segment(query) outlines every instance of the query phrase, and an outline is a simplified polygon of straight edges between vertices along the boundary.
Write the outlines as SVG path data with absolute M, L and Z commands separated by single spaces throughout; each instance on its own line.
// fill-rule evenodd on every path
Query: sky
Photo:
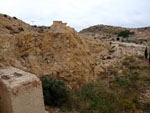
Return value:
M 11 16 L 15 16 L 20 19 L 30 24 L 50 26 L 54 20 L 60 20 L 64 22 L 67 22 L 69 26 L 73 27 L 78 31 L 87 27 L 99 24 L 127 27 L 141 27 L 150 26 L 150 0 L 0 0 L 0 13 L 9 15 Z

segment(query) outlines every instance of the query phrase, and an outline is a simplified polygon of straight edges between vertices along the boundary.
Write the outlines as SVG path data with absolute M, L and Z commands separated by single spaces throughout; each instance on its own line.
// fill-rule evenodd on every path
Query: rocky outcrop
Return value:
M 9 35 L 1 35 L 0 38 L 0 65 L 1 67 L 10 66 L 10 65 L 18 68 L 35 74 L 40 77 L 48 74 L 52 74 L 57 78 L 65 81 L 66 84 L 71 88 L 77 88 L 90 81 L 96 79 L 97 75 L 102 71 L 100 67 L 96 67 L 96 65 L 95 61 L 90 52 L 90 49 L 88 44 L 85 39 L 81 38 L 75 30 L 69 27 L 65 24 L 61 22 L 54 22 L 54 23 L 51 27 L 49 32 L 44 33 L 30 32 L 25 31 L 18 34 L 11 36 L 13 35 L 7 36 Z
M 31 29 L 30 25 L 20 20 L 15 17 L 11 17 L 7 15 L 0 14 L 0 36 L 7 36 L 5 35 L 10 36 L 12 36 L 19 33 L 23 32 L 27 32 L 28 30 L 28 32 L 32 30 Z

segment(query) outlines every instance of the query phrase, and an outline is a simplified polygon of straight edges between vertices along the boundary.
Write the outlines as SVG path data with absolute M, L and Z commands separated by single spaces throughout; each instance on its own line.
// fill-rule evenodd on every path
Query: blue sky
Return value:
M 46 25 L 48 26 L 52 24 L 53 20 L 62 20 L 63 22 L 67 22 L 69 26 L 73 27 L 78 31 L 82 29 L 93 25 L 100 24 L 117 26 L 128 27 L 139 27 L 150 26 L 150 0 L 0 0 L 0 13 L 7 14 L 11 16 L 15 16 L 20 19 L 32 25 L 31 21 L 35 21 L 34 24 L 39 25 Z

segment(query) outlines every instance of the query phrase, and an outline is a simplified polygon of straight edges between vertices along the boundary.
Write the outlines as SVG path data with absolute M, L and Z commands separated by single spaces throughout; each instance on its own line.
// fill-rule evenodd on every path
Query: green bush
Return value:
M 129 86 L 129 80 L 125 77 L 115 76 L 115 79 L 117 83 L 121 86 Z
M 138 73 L 134 73 L 128 72 L 128 75 L 129 79 L 134 81 L 138 80 Z
M 13 17 L 13 19 L 17 20 L 17 17 Z
M 139 69 L 139 67 L 134 65 L 130 65 L 127 67 L 131 70 Z
M 49 75 L 42 77 L 41 80 L 43 89 L 44 101 L 46 105 L 55 106 L 53 107 L 58 106 L 62 106 L 68 99 L 69 91 L 65 85 L 64 82 L 60 81 L 55 79 Z
M 133 32 L 128 31 L 130 30 L 125 30 L 120 32 L 116 35 L 124 37 L 129 37 L 129 35 L 133 35 L 135 33 Z
M 145 70 L 150 70 L 150 66 L 143 66 L 142 69 Z
M 106 87 L 100 84 L 102 83 L 90 83 L 86 85 L 79 90 L 78 89 L 75 93 L 76 102 L 75 100 L 75 105 L 79 112 L 82 113 L 114 113 L 114 109 L 115 111 L 113 104 L 114 100 L 114 96 L 109 92 L 108 92 L 103 88 Z
M 145 59 L 148 59 L 148 50 L 146 46 L 145 51 Z

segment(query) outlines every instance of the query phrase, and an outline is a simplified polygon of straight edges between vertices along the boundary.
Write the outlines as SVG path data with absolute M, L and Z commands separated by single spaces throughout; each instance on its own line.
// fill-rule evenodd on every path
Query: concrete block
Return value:
M 4 69 L 0 69 L 0 113 L 45 113 L 44 103 L 43 98 L 42 88 L 40 80 L 33 74 L 11 67 L 8 67 Z

